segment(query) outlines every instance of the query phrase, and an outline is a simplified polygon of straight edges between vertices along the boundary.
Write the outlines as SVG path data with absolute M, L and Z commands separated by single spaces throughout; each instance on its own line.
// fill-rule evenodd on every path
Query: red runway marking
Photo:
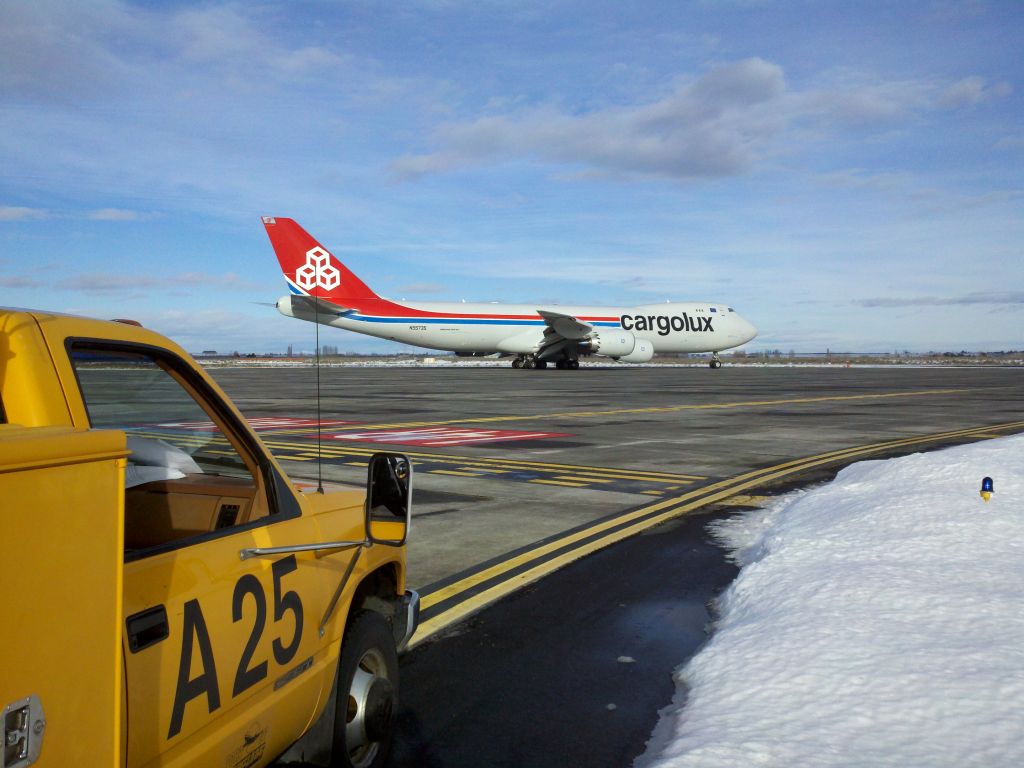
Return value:
M 392 444 L 436 446 L 475 444 L 488 442 L 542 439 L 570 436 L 565 433 L 462 428 L 456 427 L 431 427 L 416 429 L 394 430 L 376 430 L 360 432 L 348 432 L 323 435 L 323 439 L 330 440 Z
M 260 417 L 247 420 L 251 427 L 257 431 L 311 427 L 316 427 L 317 423 L 315 419 L 304 419 L 288 417 Z M 214 423 L 208 422 L 179 422 L 163 423 L 156 425 L 160 427 L 204 431 L 211 431 L 214 427 Z M 356 423 L 351 421 L 333 420 L 321 420 L 320 424 L 321 428 L 335 428 Z

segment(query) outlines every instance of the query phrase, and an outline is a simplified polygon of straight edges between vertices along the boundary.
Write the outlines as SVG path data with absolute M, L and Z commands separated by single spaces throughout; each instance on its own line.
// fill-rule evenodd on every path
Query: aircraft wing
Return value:
M 594 330 L 592 326 L 578 320 L 573 316 L 545 310 L 537 310 L 538 314 L 544 319 L 547 325 L 545 332 L 546 337 L 556 336 L 566 340 L 580 340 L 588 337 Z

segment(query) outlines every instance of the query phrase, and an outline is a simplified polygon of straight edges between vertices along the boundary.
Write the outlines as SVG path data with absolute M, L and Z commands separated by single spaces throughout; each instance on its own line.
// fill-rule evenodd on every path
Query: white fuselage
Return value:
M 538 310 L 570 316 L 593 327 L 596 337 L 621 337 L 623 332 L 650 343 L 655 353 L 716 352 L 744 344 L 756 335 L 756 328 L 725 304 L 693 302 L 655 304 L 626 307 L 483 304 L 444 302 L 414 303 L 383 300 L 362 302 L 359 309 L 340 310 L 340 314 L 315 313 L 311 308 L 293 305 L 289 295 L 276 304 L 281 314 L 415 346 L 475 355 L 501 354 L 530 355 L 543 346 L 548 322 L 538 314 Z M 609 354 L 610 348 L 594 349 L 597 354 Z

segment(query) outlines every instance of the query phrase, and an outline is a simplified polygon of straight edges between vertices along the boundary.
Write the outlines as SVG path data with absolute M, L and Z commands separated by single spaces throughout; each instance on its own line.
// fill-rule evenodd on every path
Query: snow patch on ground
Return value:
M 726 520 L 713 530 L 743 569 L 719 602 L 720 616 L 707 646 L 676 672 L 677 698 L 666 710 L 636 768 L 675 766 L 975 766 L 1017 768 L 1024 761 L 1024 435 L 886 461 L 866 461 L 847 467 L 827 486 L 786 496 L 770 507 Z M 978 495 L 983 476 L 993 477 L 996 493 L 987 504 Z

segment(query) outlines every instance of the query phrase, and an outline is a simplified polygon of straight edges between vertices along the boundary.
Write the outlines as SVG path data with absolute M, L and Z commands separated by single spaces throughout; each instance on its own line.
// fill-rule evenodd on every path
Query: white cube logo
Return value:
M 306 253 L 306 263 L 297 269 L 295 275 L 295 281 L 303 289 L 310 290 L 316 287 L 320 287 L 326 290 L 332 290 L 340 285 L 340 271 L 330 264 L 330 254 L 318 246 L 311 249 Z

